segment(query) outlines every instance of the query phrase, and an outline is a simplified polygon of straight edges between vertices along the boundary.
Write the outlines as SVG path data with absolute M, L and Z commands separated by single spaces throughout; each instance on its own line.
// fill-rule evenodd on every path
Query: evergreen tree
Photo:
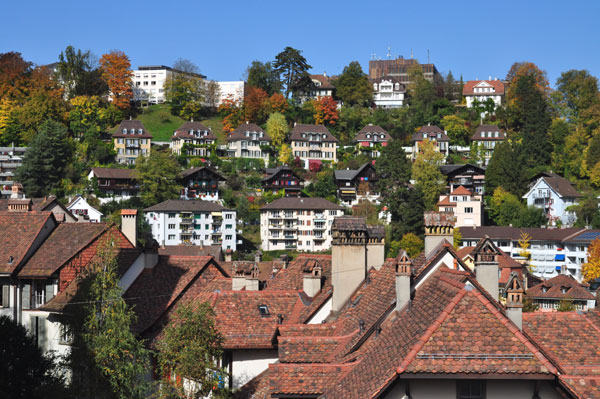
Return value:
M 247 69 L 247 80 L 246 82 L 249 86 L 263 89 L 269 96 L 280 92 L 282 84 L 278 73 L 272 66 L 271 62 L 264 63 L 259 61 L 253 61 Z
M 344 68 L 342 73 L 334 83 L 336 89 L 337 97 L 345 104 L 343 105 L 351 106 L 356 104 L 364 106 L 369 106 L 373 99 L 373 91 L 372 86 L 369 82 L 367 75 L 363 71 L 359 61 L 354 61 Z
M 308 74 L 308 70 L 312 68 L 307 62 L 305 58 L 301 55 L 301 51 L 288 46 L 276 56 L 273 67 L 281 77 L 281 80 L 285 86 L 285 95 L 288 99 L 291 93 L 295 94 L 302 91 L 306 92 L 312 86 L 312 82 Z
M 16 174 L 16 181 L 18 181 L 23 185 L 25 193 L 30 197 L 38 197 L 46 195 L 58 188 L 61 180 L 65 175 L 65 171 L 72 158 L 73 148 L 67 136 L 67 128 L 60 123 L 49 120 L 40 126 L 39 132 L 35 135 L 27 152 L 25 153 L 22 166 L 17 169 Z
M 511 142 L 507 140 L 495 147 L 494 152 L 486 169 L 485 182 L 485 192 L 490 196 L 497 187 L 501 187 L 507 191 L 519 197 L 525 194 L 530 177 L 529 172 L 526 167 L 524 156 L 521 145 Z

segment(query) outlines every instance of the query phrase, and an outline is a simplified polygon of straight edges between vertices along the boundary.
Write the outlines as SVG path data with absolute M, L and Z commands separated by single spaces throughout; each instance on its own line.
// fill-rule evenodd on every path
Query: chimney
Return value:
M 383 226 L 371 226 L 367 225 L 367 262 L 366 266 L 368 271 L 372 267 L 378 270 L 382 267 L 385 261 L 385 230 Z
M 262 252 L 259 250 L 258 249 L 255 253 L 255 262 L 258 263 L 262 261 Z
M 227 249 L 224 256 L 225 262 L 231 262 L 232 260 L 232 255 L 233 251 L 231 249 Z
M 303 289 L 306 294 L 310 297 L 314 297 L 321 289 L 322 275 L 322 268 L 318 261 L 314 260 L 308 260 L 303 270 Z
M 24 198 L 23 189 L 22 185 L 18 182 L 14 182 L 11 188 L 11 194 L 10 199 L 22 199 Z
M 495 300 L 499 300 L 499 268 L 498 257 L 500 253 L 498 249 L 493 243 L 490 238 L 486 234 L 479 242 L 473 251 L 474 257 L 474 265 L 476 278 L 479 283 Z
M 235 262 L 232 268 L 233 273 L 232 282 L 232 290 L 241 290 L 243 289 L 257 291 L 259 290 L 259 271 L 258 267 L 255 263 L 241 262 Z
M 439 244 L 445 240 L 453 246 L 454 239 L 453 235 L 454 231 L 455 218 L 453 212 L 441 212 L 429 211 L 424 213 L 425 240 L 424 247 L 425 256 L 428 257 Z
M 411 298 L 411 260 L 405 251 L 403 250 L 401 254 L 398 256 L 396 266 L 396 311 L 399 311 L 409 303 Z
M 522 314 L 524 291 L 524 287 L 516 272 L 512 272 L 509 280 L 505 288 L 507 294 L 506 309 L 507 315 L 512 322 L 522 331 Z
M 281 260 L 283 264 L 283 269 L 287 269 L 288 265 L 289 265 L 290 259 L 288 255 L 286 254 L 282 254 L 280 257 Z
M 121 231 L 131 243 L 135 246 L 137 246 L 137 209 L 121 209 Z

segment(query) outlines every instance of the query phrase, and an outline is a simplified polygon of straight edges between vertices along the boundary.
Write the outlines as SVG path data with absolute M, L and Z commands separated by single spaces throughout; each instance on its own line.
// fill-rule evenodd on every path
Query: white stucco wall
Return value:
M 232 366 L 233 388 L 235 389 L 240 387 L 253 378 L 268 368 L 268 365 L 278 360 L 278 351 L 274 349 L 264 349 L 262 350 L 234 350 L 232 353 Z
M 330 313 L 332 309 L 332 298 L 329 298 L 317 312 L 309 319 L 307 324 L 321 324 L 322 321 L 325 320 Z

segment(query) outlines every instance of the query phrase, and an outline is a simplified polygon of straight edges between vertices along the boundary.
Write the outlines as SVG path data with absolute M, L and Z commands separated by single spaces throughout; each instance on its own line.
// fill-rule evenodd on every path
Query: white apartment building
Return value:
M 242 103 L 244 99 L 245 81 L 222 81 L 216 82 L 219 86 L 219 97 L 217 105 L 218 106 L 226 99 L 230 99 L 238 103 Z
M 266 251 L 279 250 L 293 250 L 309 252 L 328 250 L 331 246 L 332 240 L 331 227 L 335 218 L 344 214 L 343 207 L 322 198 L 307 198 L 285 197 L 276 200 L 261 208 L 261 232 L 262 250 Z
M 448 195 L 444 196 L 440 196 L 440 200 L 437 205 L 439 212 L 452 212 L 456 218 L 455 227 L 463 227 L 482 226 L 482 213 L 483 215 L 482 197 L 474 194 L 463 186 L 460 186 Z
M 212 201 L 190 200 L 169 200 L 144 209 L 146 221 L 150 224 L 153 238 L 162 246 L 177 245 L 183 244 L 204 246 L 220 244 L 224 250 L 230 249 L 235 251 L 237 242 L 236 219 L 236 211 L 228 209 Z
M 405 86 L 401 81 L 400 77 L 396 76 L 385 76 L 370 80 L 373 86 L 373 101 L 378 108 L 399 108 L 403 106 L 406 92 Z
M 23 157 L 28 147 L 15 147 L 13 142 L 13 145 L 9 147 L 0 147 L 0 198 L 9 198 L 12 192 L 12 186 L 14 182 L 14 176 L 16 169 L 22 165 Z
M 261 146 L 265 146 L 271 144 L 271 139 L 262 128 L 255 124 L 246 122 L 246 123 L 239 126 L 226 137 L 228 142 L 227 149 L 228 154 L 230 157 L 241 158 L 259 158 L 268 161 L 269 157 L 269 154 L 261 149 Z
M 206 76 L 200 74 L 183 72 L 164 65 L 160 65 L 158 66 L 139 66 L 138 69 L 133 71 L 132 82 L 135 101 L 147 101 L 150 103 L 157 104 L 165 102 L 164 87 L 165 81 L 174 73 L 181 73 L 202 79 L 206 79 Z

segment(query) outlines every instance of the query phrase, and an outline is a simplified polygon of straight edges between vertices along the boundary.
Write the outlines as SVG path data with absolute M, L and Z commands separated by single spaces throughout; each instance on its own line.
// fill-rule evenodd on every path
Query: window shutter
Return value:
M 29 284 L 25 284 L 22 289 L 22 308 L 25 309 L 30 309 L 30 299 L 31 285 Z
M 38 346 L 43 349 L 46 349 L 47 343 L 47 335 L 46 322 L 46 318 L 44 317 L 37 317 L 38 321 Z
M 10 307 L 10 285 L 3 285 L 2 288 L 2 306 L 5 307 Z
M 54 294 L 54 285 L 51 283 L 45 285 L 45 303 L 47 303 L 53 298 Z
M 30 334 L 35 338 L 37 343 L 37 321 L 38 317 L 36 317 L 32 316 L 31 318 L 30 316 Z

